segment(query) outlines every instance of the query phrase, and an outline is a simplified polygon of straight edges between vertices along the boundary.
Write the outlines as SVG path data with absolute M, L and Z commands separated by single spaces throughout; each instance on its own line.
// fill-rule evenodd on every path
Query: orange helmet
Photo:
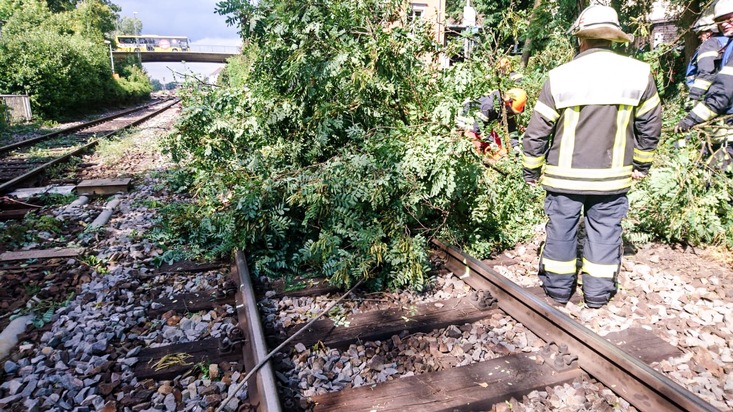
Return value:
M 525 105 L 527 101 L 527 95 L 526 91 L 520 88 L 513 88 L 508 90 L 504 94 L 504 100 L 507 106 L 511 109 L 513 113 L 518 114 L 523 112 Z

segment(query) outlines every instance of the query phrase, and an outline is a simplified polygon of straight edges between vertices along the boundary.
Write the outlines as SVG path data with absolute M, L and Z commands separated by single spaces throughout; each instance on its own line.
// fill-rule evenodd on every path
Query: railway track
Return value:
M 101 139 L 108 138 L 137 125 L 163 112 L 179 101 L 175 99 L 171 101 L 157 102 L 128 110 L 41 136 L 0 147 L 0 193 L 6 193 L 40 175 L 46 170 L 63 163 L 74 157 L 79 156 L 98 144 Z
M 316 316 L 313 310 L 304 311 L 310 321 L 279 330 L 273 327 L 273 316 L 263 313 L 262 291 L 251 281 L 244 254 L 238 251 L 228 271 L 223 264 L 170 264 L 108 289 L 106 293 L 130 304 L 130 295 L 149 303 L 137 324 L 126 332 L 147 343 L 141 349 L 128 339 L 117 345 L 106 343 L 96 351 L 110 351 L 119 362 L 129 364 L 139 387 L 118 387 L 113 374 L 125 371 L 116 369 L 101 373 L 100 387 L 103 394 L 115 389 L 128 393 L 115 407 L 129 407 L 149 403 L 151 396 L 163 388 L 190 385 L 193 379 L 226 382 L 227 390 L 206 392 L 204 404 L 221 411 L 247 410 L 268 411 L 314 411 L 375 410 L 466 411 L 487 410 L 544 388 L 562 385 L 589 376 L 601 382 L 640 411 L 710 411 L 717 410 L 647 365 L 680 354 L 679 350 L 645 331 L 625 331 L 604 338 L 596 335 L 546 303 L 545 299 L 521 288 L 469 256 L 436 241 L 435 246 L 444 254 L 445 268 L 472 288 L 463 296 L 437 299 L 416 304 L 383 302 L 377 310 L 344 314 L 332 310 L 339 301 L 333 301 Z M 49 275 L 49 264 L 37 262 L 29 266 L 22 265 L 0 268 L 4 278 L 42 280 Z M 268 292 L 269 299 L 296 301 L 302 297 L 335 291 L 325 286 L 305 290 Z M 522 324 L 530 337 L 523 341 L 502 331 L 507 323 Z M 79 271 L 74 279 L 58 278 L 69 288 L 76 288 L 87 274 Z M 196 292 L 181 292 L 177 285 L 193 282 L 207 286 Z M 481 342 L 467 342 L 471 330 L 478 329 Z M 83 298 L 93 304 L 96 295 L 87 293 Z M 328 355 L 325 364 L 315 353 L 321 351 Z M 61 259 L 53 265 L 75 265 Z M 306 372 L 300 367 L 305 364 L 315 369 Z M 359 378 L 371 374 L 374 381 Z M 289 376 L 297 376 L 295 386 Z
M 436 241 L 435 246 L 444 254 L 446 267 L 474 290 L 465 298 L 426 303 L 409 308 L 399 307 L 352 315 L 338 320 L 324 319 L 288 328 L 287 333 L 291 338 L 284 344 L 296 360 L 315 362 L 307 354 L 319 347 L 331 355 L 332 363 L 341 363 L 341 367 L 329 371 L 324 367 L 298 388 L 285 388 L 310 394 L 297 399 L 285 396 L 286 410 L 330 411 L 356 410 L 385 411 L 409 410 L 432 411 L 462 411 L 491 410 L 492 406 L 521 398 L 529 393 L 589 376 L 608 387 L 640 411 L 713 411 L 717 409 L 650 367 L 650 363 L 681 355 L 680 351 L 645 330 L 630 330 L 603 337 L 597 335 L 556 309 L 541 296 L 521 288 L 473 258 Z M 400 375 L 400 363 L 431 363 L 399 352 L 411 349 L 402 342 L 407 337 L 439 330 L 438 335 L 450 334 L 456 338 L 454 349 L 461 345 L 460 338 L 467 325 L 477 323 L 487 328 L 499 326 L 495 321 L 509 315 L 545 343 L 537 350 L 518 348 L 510 349 L 513 345 L 487 343 L 486 351 L 493 354 L 480 361 L 467 362 L 461 358 L 462 350 L 448 350 L 433 342 L 426 352 L 433 353 L 438 361 L 419 375 Z M 360 370 L 371 369 L 382 376 L 381 383 L 357 383 L 333 370 L 355 367 L 354 352 L 370 352 Z M 263 391 L 271 398 L 276 396 L 269 371 L 249 384 L 250 390 Z M 304 390 L 313 380 L 343 382 L 322 393 Z M 272 356 L 258 344 L 255 364 Z M 240 253 L 237 260 L 240 270 L 247 268 Z M 284 361 L 289 368 L 299 361 Z M 273 352 L 282 351 L 282 344 Z M 266 407 L 258 410 L 279 410 Z M 246 283 L 242 290 L 251 289 Z M 283 386 L 284 379 L 277 381 Z

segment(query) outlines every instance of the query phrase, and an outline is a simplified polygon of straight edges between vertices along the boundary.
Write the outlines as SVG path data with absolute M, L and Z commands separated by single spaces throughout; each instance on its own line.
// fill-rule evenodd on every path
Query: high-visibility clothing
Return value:
M 456 122 L 459 127 L 480 134 L 484 126 L 489 126 L 490 122 L 501 120 L 501 106 L 504 104 L 500 92 L 496 90 L 489 94 L 481 97 L 475 100 L 467 100 L 464 104 L 460 115 L 456 117 Z M 513 115 L 507 112 L 507 126 L 510 133 L 517 130 L 517 125 L 516 120 Z
M 489 94 L 481 97 L 475 100 L 468 100 L 464 104 L 460 115 L 456 116 L 456 122 L 457 126 L 463 129 L 474 133 L 478 139 L 488 142 L 493 142 L 495 138 L 491 137 L 493 130 L 489 127 L 492 122 L 501 121 L 502 107 L 504 104 L 500 91 L 496 90 Z M 512 147 L 519 145 L 516 119 L 514 114 L 509 110 L 507 110 L 507 127 L 510 138 L 510 143 Z M 497 143 L 501 148 L 501 138 Z
M 628 201 L 625 194 L 600 195 L 577 195 L 548 192 L 545 201 L 545 211 L 549 218 L 546 228 L 546 241 L 542 249 L 540 262 L 539 275 L 545 292 L 556 301 L 563 303 L 568 301 L 576 290 L 578 267 L 583 275 L 582 285 L 585 302 L 592 307 L 599 307 L 608 302 L 617 291 L 617 281 L 621 260 L 622 230 L 621 221 L 628 211 Z M 585 229 L 586 235 L 582 250 L 582 259 L 578 260 L 578 249 L 577 234 L 582 210 L 585 217 Z
M 733 58 L 727 61 L 714 78 L 702 101 L 695 105 L 691 111 L 681 121 L 690 127 L 700 123 L 706 122 L 729 111 L 733 105 Z M 725 123 L 727 127 L 719 130 L 712 136 L 717 144 L 733 143 L 733 119 L 727 119 Z
M 573 194 L 616 194 L 628 192 L 633 169 L 646 172 L 651 165 L 661 132 L 661 103 L 649 65 L 602 48 L 593 48 L 577 55 L 574 60 L 551 71 L 541 91 L 523 140 L 523 163 L 525 181 L 538 181 L 548 191 Z
M 702 43 L 696 51 L 694 58 L 695 60 L 696 72 L 694 78 L 687 80 L 691 81 L 689 94 L 689 98 L 695 100 L 701 100 L 710 87 L 718 70 L 723 56 L 723 52 L 728 42 L 729 38 L 725 36 L 713 36 Z

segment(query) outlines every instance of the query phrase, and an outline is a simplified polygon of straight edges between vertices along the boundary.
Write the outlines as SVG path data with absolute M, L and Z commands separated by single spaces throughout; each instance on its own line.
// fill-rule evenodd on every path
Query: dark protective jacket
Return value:
M 495 90 L 488 95 L 483 96 L 478 99 L 465 102 L 463 106 L 461 115 L 456 117 L 456 121 L 459 127 L 472 131 L 477 134 L 481 132 L 482 126 L 486 126 L 493 121 L 501 121 L 501 113 L 503 101 L 499 91 Z M 517 130 L 517 126 L 516 119 L 511 115 L 507 115 L 507 122 L 508 130 L 510 134 Z
M 697 72 L 690 86 L 689 98 L 695 100 L 701 100 L 711 85 L 718 70 L 728 38 L 724 36 L 713 36 L 701 44 L 696 51 L 696 60 Z
M 529 182 L 538 181 L 548 191 L 572 194 L 617 194 L 627 192 L 631 186 L 633 169 L 645 172 L 650 168 L 661 131 L 661 102 L 648 64 L 620 55 L 603 48 L 594 48 L 579 54 L 571 61 L 551 71 L 548 79 L 544 84 L 533 112 L 523 140 L 523 157 L 524 179 Z
M 733 105 L 733 57 L 727 61 L 714 78 L 712 83 L 709 88 L 702 101 L 696 104 L 690 112 L 681 121 L 690 127 L 710 120 L 718 116 L 726 113 Z M 715 137 L 722 141 L 733 142 L 733 135 L 725 133 Z M 727 123 L 733 123 L 732 119 L 728 119 Z

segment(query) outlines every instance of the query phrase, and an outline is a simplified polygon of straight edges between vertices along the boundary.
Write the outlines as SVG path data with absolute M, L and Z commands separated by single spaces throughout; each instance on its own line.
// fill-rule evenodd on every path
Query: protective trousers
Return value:
M 586 304 L 590 307 L 597 308 L 605 305 L 616 292 L 616 279 L 620 268 L 622 249 L 621 236 L 622 232 L 621 221 L 628 211 L 628 201 L 625 194 L 605 195 L 581 195 L 547 192 L 544 207 L 545 212 L 549 218 L 546 228 L 546 241 L 541 254 L 539 273 L 546 294 L 560 303 L 568 302 L 576 289 L 578 268 L 582 268 L 582 288 Z M 582 263 L 578 266 L 578 247 L 577 234 L 582 209 L 585 216 L 586 239 L 583 246 Z

